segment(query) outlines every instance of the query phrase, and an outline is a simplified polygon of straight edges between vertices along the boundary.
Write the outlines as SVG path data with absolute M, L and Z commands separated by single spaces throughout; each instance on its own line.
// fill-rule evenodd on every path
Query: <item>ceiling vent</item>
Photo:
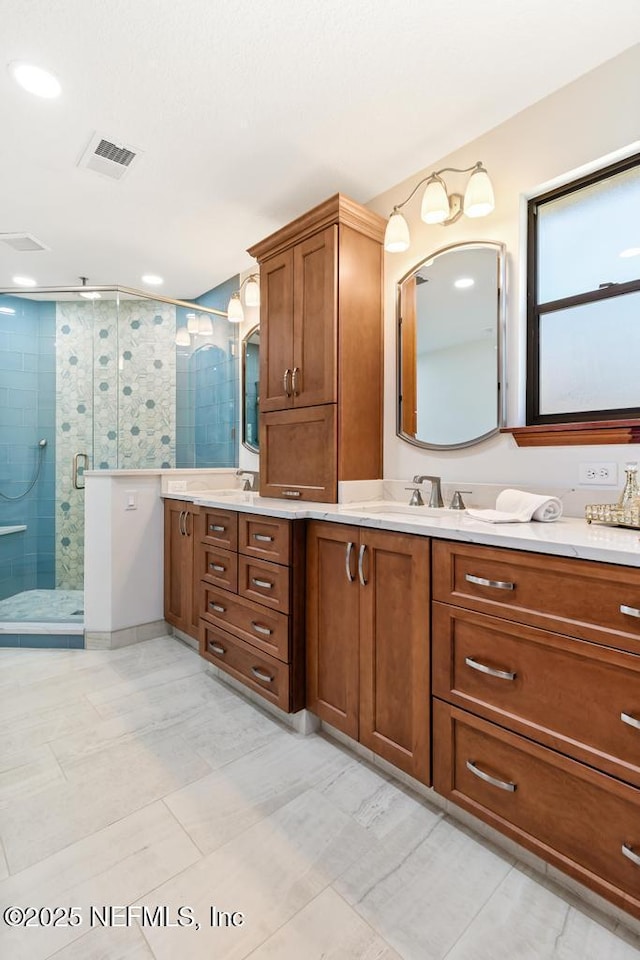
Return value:
M 92 136 L 91 141 L 78 162 L 78 166 L 95 172 L 111 179 L 119 180 L 124 177 L 141 155 L 141 151 L 133 146 L 114 141 L 113 139 L 101 134 L 97 133 Z
M 3 243 L 15 250 L 21 252 L 32 252 L 48 250 L 51 249 L 28 232 L 17 232 L 15 233 L 0 233 L 0 243 Z

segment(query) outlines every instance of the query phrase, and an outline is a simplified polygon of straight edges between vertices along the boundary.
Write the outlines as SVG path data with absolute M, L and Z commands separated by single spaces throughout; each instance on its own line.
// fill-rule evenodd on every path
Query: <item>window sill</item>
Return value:
M 640 419 L 561 423 L 501 428 L 501 433 L 511 433 L 519 447 L 532 446 L 548 446 L 571 445 L 628 444 L 640 442 Z

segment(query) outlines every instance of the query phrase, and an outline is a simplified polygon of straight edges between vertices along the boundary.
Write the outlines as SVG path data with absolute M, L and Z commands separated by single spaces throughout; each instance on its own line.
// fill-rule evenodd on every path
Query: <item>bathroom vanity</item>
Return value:
M 570 517 L 551 524 L 489 525 L 460 513 L 377 504 L 297 505 L 253 496 L 250 502 L 203 501 L 196 505 L 201 523 L 196 573 L 200 594 L 199 650 L 207 660 L 287 712 L 306 706 L 322 720 L 612 902 L 640 919 L 640 542 L 637 532 L 595 527 Z

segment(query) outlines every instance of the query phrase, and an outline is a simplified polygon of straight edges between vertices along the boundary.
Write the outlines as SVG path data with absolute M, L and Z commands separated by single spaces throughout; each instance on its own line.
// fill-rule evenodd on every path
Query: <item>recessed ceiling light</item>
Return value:
M 57 78 L 48 71 L 33 65 L 19 61 L 13 61 L 8 65 L 9 69 L 15 80 L 21 87 L 34 95 L 50 99 L 57 97 L 61 92 L 61 86 Z
M 14 315 L 15 313 L 15 309 L 13 308 L 3 306 L 1 307 L 0 308 L 0 313 L 10 315 Z
M 464 278 L 460 278 L 454 282 L 454 286 L 458 289 L 463 289 L 468 288 L 473 286 L 475 282 L 472 278 Z
M 619 255 L 622 258 L 628 258 L 638 256 L 640 256 L 640 247 L 631 247 L 633 248 L 628 248 L 622 251 Z
M 88 300 L 96 300 L 101 298 L 101 293 L 97 291 L 82 291 L 79 295 L 84 298 Z
M 14 276 L 12 279 L 15 284 L 19 286 L 26 287 L 36 287 L 38 283 L 34 279 L 24 276 Z
M 160 285 L 164 282 L 162 277 L 157 275 L 147 274 L 142 276 L 142 282 L 147 285 Z

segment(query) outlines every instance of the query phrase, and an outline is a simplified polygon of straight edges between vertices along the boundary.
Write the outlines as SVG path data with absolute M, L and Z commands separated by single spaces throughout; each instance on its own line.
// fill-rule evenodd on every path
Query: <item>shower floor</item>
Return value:
M 0 601 L 0 621 L 31 622 L 58 622 L 82 624 L 84 619 L 84 595 L 82 590 L 28 590 Z

